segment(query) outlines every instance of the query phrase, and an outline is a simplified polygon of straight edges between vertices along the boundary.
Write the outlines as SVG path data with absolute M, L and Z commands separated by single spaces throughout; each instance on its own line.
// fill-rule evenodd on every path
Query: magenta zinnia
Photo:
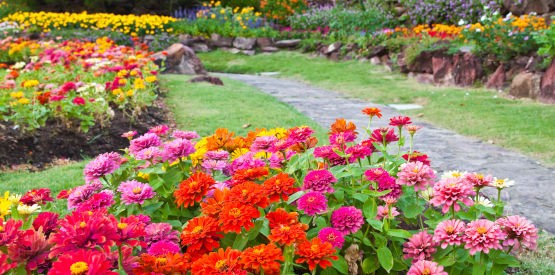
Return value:
M 423 231 L 412 236 L 408 241 L 403 244 L 404 259 L 412 258 L 412 262 L 414 263 L 420 260 L 431 260 L 432 256 L 436 251 L 436 247 L 437 243 L 433 239 L 431 235 L 424 231 Z
M 429 166 L 424 164 L 421 162 L 408 162 L 410 163 L 405 163 L 400 166 L 400 170 L 397 175 L 397 183 L 401 185 L 414 186 L 415 191 L 425 190 L 429 185 L 433 184 L 433 180 L 436 178 L 435 173 Z
M 124 203 L 128 205 L 136 203 L 137 204 L 143 204 L 145 200 L 153 198 L 156 194 L 150 185 L 136 181 L 137 180 L 126 181 L 121 183 L 117 190 L 117 191 L 121 192 L 121 199 Z
M 538 236 L 536 227 L 525 218 L 517 215 L 498 219 L 496 222 L 501 228 L 507 236 L 505 240 L 503 240 L 503 245 L 507 247 L 513 247 L 517 248 L 526 247 L 530 249 L 536 249 Z
M 331 218 L 331 222 L 333 227 L 341 232 L 345 235 L 357 232 L 362 226 L 364 222 L 364 217 L 363 219 L 362 211 L 353 206 L 343 206 L 333 212 Z
M 155 146 L 160 146 L 162 143 L 161 139 L 156 134 L 152 133 L 148 133 L 133 139 L 130 143 L 129 150 L 131 154 L 136 155 L 136 154 L 144 149 Z
M 463 221 L 454 219 L 440 222 L 437 226 L 434 232 L 434 241 L 441 243 L 441 247 L 444 249 L 449 245 L 460 245 L 462 242 L 462 235 L 465 229 L 465 225 Z
M 341 249 L 343 246 L 344 242 L 344 238 L 343 233 L 342 233 L 336 229 L 331 227 L 324 227 L 326 228 L 322 228 L 318 234 L 318 238 L 319 238 L 323 241 L 331 243 L 334 248 Z
M 458 202 L 461 202 L 468 206 L 472 206 L 473 202 L 469 197 L 475 195 L 475 190 L 474 192 L 473 187 L 469 182 L 459 179 L 461 178 L 445 178 L 436 183 L 433 188 L 434 192 L 433 198 L 429 201 L 435 206 L 442 206 L 442 212 L 447 213 L 450 207 L 453 207 L 454 211 L 459 211 L 460 209 Z
M 432 261 L 421 260 L 413 264 L 410 268 L 407 274 L 408 275 L 448 275 L 448 273 L 444 271 L 443 272 L 443 267 Z
M 309 190 L 326 193 L 333 193 L 334 191 L 332 184 L 338 181 L 331 172 L 327 170 L 314 170 L 309 172 L 308 172 L 304 180 L 303 190 Z
M 483 251 L 485 253 L 489 253 L 489 249 L 502 249 L 500 242 L 505 238 L 505 234 L 501 230 L 498 225 L 491 221 L 485 219 L 481 219 L 469 223 L 465 231 L 463 242 L 466 243 L 465 249 L 470 249 L 469 254 L 473 255 L 477 252 Z
M 312 216 L 316 214 L 321 214 L 327 210 L 327 199 L 322 193 L 313 191 L 305 194 L 298 199 L 297 204 L 298 209 L 302 211 L 306 214 Z
M 17 238 L 19 230 L 21 227 L 23 223 L 23 221 L 19 220 L 10 219 L 3 223 L 1 218 L 0 220 L 0 246 L 2 246 L 7 245 L 11 243 Z
M 105 153 L 98 156 L 93 160 L 87 164 L 84 170 L 85 179 L 87 183 L 102 177 L 111 173 L 117 169 L 121 164 L 121 156 L 113 151 L 109 153 Z
M 185 157 L 196 151 L 195 150 L 194 145 L 190 140 L 178 138 L 176 139 L 164 144 L 164 148 L 163 155 L 164 160 L 172 162 L 182 157 Z
M 148 249 L 146 253 L 156 256 L 164 255 L 169 253 L 173 254 L 180 253 L 180 248 L 178 244 L 176 243 L 165 240 L 153 243 Z

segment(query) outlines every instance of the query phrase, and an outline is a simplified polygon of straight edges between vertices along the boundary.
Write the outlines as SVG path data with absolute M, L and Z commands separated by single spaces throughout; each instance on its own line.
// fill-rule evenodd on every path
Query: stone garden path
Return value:
M 427 153 L 432 161 L 432 167 L 440 173 L 444 171 L 455 170 L 478 172 L 495 176 L 499 178 L 508 178 L 514 180 L 516 184 L 501 195 L 507 203 L 506 211 L 511 214 L 521 214 L 532 220 L 537 226 L 555 234 L 555 169 L 548 168 L 521 154 L 471 138 L 460 135 L 448 130 L 442 129 L 420 121 L 414 121 L 414 124 L 424 126 L 415 136 L 415 150 Z M 263 92 L 271 95 L 283 102 L 289 104 L 327 129 L 338 118 L 344 118 L 348 121 L 353 121 L 359 129 L 365 128 L 368 122 L 367 117 L 360 112 L 364 107 L 377 107 L 381 109 L 384 117 L 373 121 L 373 127 L 386 126 L 390 117 L 401 114 L 389 107 L 346 97 L 335 92 L 312 87 L 295 81 L 262 76 L 227 74 L 220 75 L 243 82 L 257 88 Z

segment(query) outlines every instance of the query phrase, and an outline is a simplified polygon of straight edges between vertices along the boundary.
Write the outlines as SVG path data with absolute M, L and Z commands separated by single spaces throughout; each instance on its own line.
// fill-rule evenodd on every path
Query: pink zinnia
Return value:
M 304 142 L 315 132 L 311 128 L 306 126 L 301 126 L 303 127 L 295 127 L 288 130 L 288 138 L 289 142 L 293 144 L 303 142 Z
M 129 150 L 131 154 L 135 155 L 142 150 L 153 146 L 159 146 L 163 143 L 162 142 L 158 136 L 159 135 L 157 135 L 153 133 L 148 133 L 133 139 L 130 143 Z
M 250 148 L 252 152 L 264 151 L 268 151 L 278 139 L 274 136 L 260 136 L 262 137 L 257 137 L 253 142 Z
M 469 254 L 473 255 L 477 252 L 483 251 L 485 253 L 489 253 L 489 249 L 502 249 L 500 242 L 505 238 L 505 234 L 501 230 L 497 224 L 491 221 L 484 219 L 480 219 L 469 223 L 466 228 L 464 233 L 465 233 L 463 240 L 464 244 L 466 242 L 465 249 L 470 249 Z
M 464 180 L 468 181 L 470 183 L 476 188 L 481 188 L 486 186 L 490 186 L 492 184 L 494 180 L 492 176 L 490 175 L 485 175 L 477 173 L 466 173 L 464 176 Z
M 349 147 L 345 150 L 345 153 L 350 155 L 349 158 L 349 162 L 354 162 L 360 159 L 366 158 L 372 154 L 372 150 L 368 147 L 360 144 L 356 144 L 355 146 Z
M 361 228 L 364 223 L 364 219 L 362 213 L 362 211 L 353 206 L 343 206 L 333 212 L 331 216 L 331 223 L 333 227 L 341 232 L 345 235 L 357 232 Z
M 32 271 L 37 271 L 37 273 L 42 273 L 43 269 L 49 265 L 48 255 L 50 250 L 50 246 L 47 241 L 46 236 L 40 231 L 36 231 L 32 229 L 19 232 L 17 242 L 8 245 L 8 254 L 12 262 L 25 263 L 25 267 L 29 275 L 35 272 Z
M 365 174 L 366 178 L 370 181 L 375 181 L 378 185 L 377 191 L 381 192 L 383 191 L 390 190 L 392 191 L 387 194 L 379 198 L 383 199 L 390 198 L 394 199 L 398 199 L 402 192 L 402 187 L 396 183 L 395 177 L 394 179 L 387 171 L 382 168 L 373 168 L 366 171 Z
M 156 242 L 162 241 L 166 241 L 178 243 L 179 241 L 178 232 L 174 230 L 170 224 L 166 223 L 153 223 L 145 226 L 145 231 L 146 235 L 144 239 L 149 245 Z
M 102 188 L 102 184 L 100 182 L 96 181 L 96 182 L 89 183 L 81 186 L 79 186 L 72 190 L 68 196 L 68 209 L 72 209 L 77 207 L 81 204 L 86 201 Z
M 312 216 L 316 214 L 321 214 L 327 210 L 327 198 L 320 192 L 313 191 L 305 194 L 298 199 L 297 204 L 298 209 L 302 211 L 306 214 Z
M 150 162 L 151 163 L 155 163 L 159 162 L 162 158 L 163 156 L 163 152 L 157 147 L 154 146 L 143 149 L 135 154 L 136 159 L 141 160 L 146 160 Z
M 185 131 L 177 130 L 172 133 L 172 137 L 175 138 L 180 138 L 190 140 L 201 137 L 196 132 L 192 131 Z
M 33 228 L 38 231 L 40 228 L 47 237 L 56 227 L 57 229 L 57 224 L 59 216 L 57 213 L 49 212 L 43 212 L 38 214 L 38 215 L 35 219 L 32 224 Z
M 225 170 L 228 166 L 228 165 L 227 161 L 220 160 L 208 159 L 209 160 L 204 160 L 201 165 L 207 172 L 214 171 L 221 171 Z
M 23 223 L 21 220 L 18 220 L 10 219 L 3 223 L 1 219 L 0 218 L 0 223 L 3 230 L 0 231 L 0 246 L 8 245 L 16 239 L 19 231 Z
M 404 126 L 412 123 L 410 117 L 402 116 L 397 116 L 390 118 L 390 122 L 389 125 L 391 126 L 395 126 L 399 127 L 400 126 Z
M 434 192 L 433 198 L 429 201 L 435 206 L 443 205 L 442 210 L 443 213 L 447 213 L 451 205 L 457 213 L 460 209 L 458 202 L 461 202 L 468 206 L 472 206 L 474 201 L 468 197 L 475 195 L 475 192 L 472 185 L 466 181 L 462 180 L 458 178 L 445 178 L 436 183 L 433 188 Z
M 121 156 L 114 152 L 109 153 L 105 153 L 98 156 L 95 159 L 88 163 L 84 169 L 84 173 L 86 182 L 88 183 L 103 176 L 107 175 L 118 169 L 121 164 Z
M 376 129 L 373 131 L 371 137 L 374 142 L 381 143 L 385 145 L 386 145 L 392 142 L 400 140 L 399 139 L 399 138 L 395 133 L 394 128 L 383 127 L 382 128 Z
M 323 241 L 331 243 L 334 248 L 340 249 L 343 247 L 344 241 L 344 237 L 342 233 L 336 229 L 331 227 L 324 227 L 326 228 L 322 228 L 318 234 L 318 238 Z
M 183 139 L 179 138 L 164 144 L 164 150 L 163 154 L 164 156 L 164 160 L 172 162 L 182 157 L 186 157 L 195 151 L 194 144 L 187 139 Z
M 137 133 L 137 131 L 130 131 L 123 133 L 121 136 L 121 137 L 126 138 L 131 140 Z
M 82 203 L 77 207 L 76 211 L 93 211 L 101 209 L 106 209 L 113 205 L 114 203 L 114 195 L 113 191 L 109 190 L 104 190 L 94 195 L 86 201 Z
M 214 160 L 223 160 L 227 161 L 229 157 L 229 152 L 228 152 L 224 150 L 218 150 L 216 151 L 209 151 L 205 153 L 203 159 L 205 160 L 209 159 Z
M 155 256 L 159 256 L 164 255 L 170 253 L 174 254 L 180 252 L 180 248 L 178 244 L 176 243 L 165 240 L 163 240 L 158 242 L 152 243 L 150 247 L 148 248 L 147 253 Z
M 327 170 L 314 170 L 308 172 L 303 182 L 304 183 L 302 189 L 305 190 L 309 190 L 326 193 L 333 193 L 334 191 L 332 184 L 338 181 L 331 172 Z
M 501 228 L 507 236 L 505 240 L 503 240 L 503 246 L 510 247 L 514 246 L 515 248 L 526 247 L 533 250 L 537 248 L 537 240 L 538 236 L 536 227 L 525 218 L 521 216 L 516 215 L 514 216 L 510 216 L 503 218 L 498 219 L 496 222 Z
M 392 206 L 390 210 L 388 206 L 378 206 L 377 209 L 377 214 L 376 219 L 379 220 L 383 220 L 381 219 L 388 217 L 386 218 L 391 219 L 400 214 L 397 210 L 397 208 Z
M 412 262 L 414 263 L 420 260 L 427 260 L 431 259 L 436 250 L 437 243 L 433 239 L 431 235 L 424 231 L 422 231 L 412 236 L 408 241 L 403 244 L 404 259 L 412 258 Z
M 162 125 L 158 125 L 153 127 L 149 129 L 148 133 L 152 133 L 160 136 L 166 134 L 168 132 L 169 128 L 167 125 L 163 124 Z
M 72 101 L 72 103 L 79 106 L 81 105 L 85 105 L 86 103 L 85 99 L 81 97 L 75 97 Z
M 434 171 L 429 166 L 424 164 L 421 162 L 408 162 L 410 163 L 405 163 L 400 166 L 400 170 L 397 175 L 397 184 L 410 186 L 414 186 L 415 191 L 426 190 L 428 186 L 432 184 L 436 176 Z
M 143 204 L 145 200 L 153 198 L 157 194 L 153 190 L 151 186 L 145 183 L 142 183 L 135 180 L 126 181 L 121 183 L 117 190 L 117 191 L 121 193 L 121 199 L 126 205 L 135 204 Z
M 465 229 L 465 224 L 462 220 L 451 219 L 453 220 L 448 220 L 440 222 L 437 226 L 434 232 L 434 241 L 441 243 L 441 247 L 444 249 L 449 245 L 461 245 L 463 239 L 462 235 Z
M 331 165 L 333 166 L 346 164 L 346 160 L 335 152 L 334 149 L 339 150 L 339 148 L 332 146 L 323 146 L 319 147 L 316 147 L 313 153 L 315 157 L 318 157 L 323 158 L 330 162 Z
M 408 275 L 448 275 L 448 273 L 444 271 L 443 272 L 443 267 L 432 261 L 421 260 L 413 264 L 410 268 L 407 274 Z
M 329 136 L 329 141 L 332 146 L 334 146 L 342 148 L 344 147 L 346 143 L 352 142 L 356 140 L 356 133 L 353 131 L 347 131 L 343 132 L 335 133 Z

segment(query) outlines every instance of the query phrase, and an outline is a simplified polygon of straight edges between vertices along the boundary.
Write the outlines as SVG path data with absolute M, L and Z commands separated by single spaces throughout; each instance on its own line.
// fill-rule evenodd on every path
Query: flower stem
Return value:
M 284 251 L 284 259 L 285 259 L 284 263 L 284 267 L 281 273 L 283 275 L 287 274 L 291 274 L 292 272 L 291 267 L 292 269 L 293 258 L 294 248 L 291 246 L 285 246 Z

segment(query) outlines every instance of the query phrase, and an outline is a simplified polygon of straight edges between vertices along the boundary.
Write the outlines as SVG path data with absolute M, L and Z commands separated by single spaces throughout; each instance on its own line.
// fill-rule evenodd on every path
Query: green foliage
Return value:
M 254 7 L 257 11 L 260 7 L 260 1 L 256 0 L 220 0 L 222 6 L 227 7 L 233 7 L 231 8 L 240 7 L 238 8 Z M 209 0 L 205 0 L 206 3 L 210 2 Z
M 72 12 L 79 12 L 83 11 L 94 12 L 106 12 L 118 14 L 127 14 L 131 13 L 140 14 L 150 13 L 161 14 L 168 14 L 178 7 L 188 7 L 192 5 L 194 1 L 184 0 L 5 0 L 9 3 L 15 3 L 21 6 L 35 11 Z
M 555 28 L 553 24 L 551 24 L 548 29 L 543 30 L 538 32 L 534 34 L 534 41 L 538 44 L 538 49 L 537 54 L 547 57 L 544 61 L 544 65 L 546 68 L 551 61 L 552 61 L 555 56 Z

